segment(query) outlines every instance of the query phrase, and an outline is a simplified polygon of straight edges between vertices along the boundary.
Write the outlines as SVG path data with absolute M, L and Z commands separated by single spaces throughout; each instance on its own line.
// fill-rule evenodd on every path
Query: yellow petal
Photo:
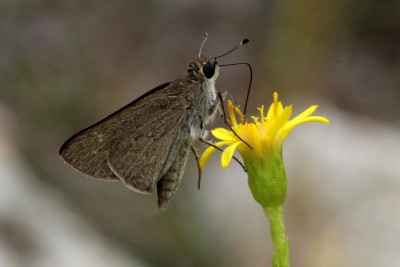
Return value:
M 200 169 L 202 170 L 208 161 L 209 159 L 214 153 L 214 152 L 218 150 L 215 147 L 211 146 L 209 146 L 203 153 L 200 158 L 199 161 Z M 229 141 L 220 141 L 222 142 L 218 142 L 215 144 L 217 147 L 221 147 L 223 146 L 232 143 Z
M 237 142 L 236 142 L 225 149 L 224 150 L 221 157 L 221 164 L 222 168 L 226 168 L 228 167 L 234 153 L 234 152 L 238 145 L 242 143 L 241 141 Z
M 246 125 L 246 130 L 245 135 L 242 135 L 242 138 L 253 148 L 255 148 L 255 146 L 259 146 L 260 142 L 260 136 L 261 134 L 256 124 L 251 123 Z M 246 146 L 247 148 L 247 145 Z
M 226 129 L 222 128 L 218 128 L 211 131 L 211 132 L 214 136 L 215 137 L 221 140 L 230 141 L 236 141 L 237 137 L 230 131 Z
M 274 103 L 272 103 L 269 108 L 268 110 L 267 117 L 268 120 L 272 119 L 274 115 L 274 107 L 275 107 Z
M 319 122 L 327 124 L 330 124 L 330 122 L 327 118 L 320 116 L 311 116 L 307 118 L 306 118 L 304 122 Z
M 234 109 L 232 101 L 229 100 L 227 104 L 227 107 L 229 115 L 231 120 L 232 126 L 236 126 L 237 124 L 236 118 L 234 113 Z
M 274 101 L 270 106 L 267 115 L 267 119 L 269 120 L 273 118 L 278 117 L 283 111 L 283 106 L 281 102 L 279 101 L 278 100 L 278 93 L 276 92 L 275 91 L 273 95 Z
M 286 126 L 285 124 L 285 131 L 289 131 L 289 132 L 295 127 L 300 124 L 307 122 L 320 122 L 329 124 L 329 122 L 326 118 L 318 116 L 309 116 L 314 113 L 318 106 L 316 105 L 310 107 L 300 114 L 288 122 Z
M 316 109 L 317 109 L 318 105 L 313 105 L 315 106 L 312 106 L 307 109 L 303 112 L 294 118 L 292 119 L 294 120 L 302 118 L 307 117 L 313 114 Z
M 202 170 L 208 161 L 211 156 L 213 155 L 216 150 L 216 148 L 209 146 L 203 153 L 200 158 L 199 161 L 200 170 Z
M 309 116 L 311 117 L 307 117 L 300 119 L 292 120 L 284 127 L 282 135 L 282 140 L 286 140 L 285 139 L 292 129 L 301 124 L 311 122 L 319 122 L 323 123 L 330 124 L 330 121 L 327 119 L 323 117 L 319 116 Z
M 285 128 L 286 128 L 290 130 L 296 126 L 303 123 L 310 122 L 319 122 L 323 123 L 330 124 L 329 120 L 321 116 L 311 116 L 303 118 L 300 119 L 292 120 L 287 124 Z
M 287 106 L 276 120 L 275 122 L 270 129 L 269 133 L 269 140 L 273 140 L 278 132 L 289 119 L 291 115 L 292 111 L 292 106 Z

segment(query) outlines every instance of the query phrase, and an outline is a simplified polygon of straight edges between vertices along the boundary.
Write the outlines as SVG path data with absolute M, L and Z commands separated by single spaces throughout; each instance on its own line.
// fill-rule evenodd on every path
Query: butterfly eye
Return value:
M 207 63 L 203 65 L 202 69 L 203 73 L 207 79 L 209 79 L 213 77 L 215 73 L 215 64 L 209 63 Z

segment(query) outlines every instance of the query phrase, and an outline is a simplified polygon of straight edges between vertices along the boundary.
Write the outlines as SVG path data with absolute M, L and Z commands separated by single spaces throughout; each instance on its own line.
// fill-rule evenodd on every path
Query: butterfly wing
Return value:
M 180 92 L 181 88 L 175 86 L 171 83 L 167 83 L 156 88 L 114 113 L 97 123 L 79 132 L 66 141 L 59 151 L 60 156 L 73 167 L 89 176 L 101 179 L 115 180 L 119 179 L 132 189 L 144 193 L 151 193 L 156 183 L 168 170 L 176 156 L 177 145 L 182 138 L 190 138 L 189 128 L 184 126 L 187 118 L 187 102 Z

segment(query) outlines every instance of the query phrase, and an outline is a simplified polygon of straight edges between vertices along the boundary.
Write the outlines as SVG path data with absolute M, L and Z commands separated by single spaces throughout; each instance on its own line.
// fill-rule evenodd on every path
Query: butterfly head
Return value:
M 188 65 L 187 73 L 190 78 L 195 81 L 203 81 L 201 82 L 208 81 L 214 83 L 217 78 L 219 74 L 219 67 L 218 63 L 215 58 L 208 58 L 200 56 L 198 57 L 197 57 L 191 62 Z
M 188 65 L 187 73 L 191 80 L 198 82 L 198 81 L 203 82 L 209 82 L 214 85 L 219 73 L 219 66 L 217 62 L 217 58 L 219 58 L 229 54 L 234 51 L 239 47 L 249 42 L 249 40 L 245 39 L 238 45 L 224 54 L 214 57 L 205 57 L 201 56 L 203 47 L 207 39 L 208 35 L 209 34 L 205 33 L 203 40 L 201 44 L 198 56 L 191 62 Z

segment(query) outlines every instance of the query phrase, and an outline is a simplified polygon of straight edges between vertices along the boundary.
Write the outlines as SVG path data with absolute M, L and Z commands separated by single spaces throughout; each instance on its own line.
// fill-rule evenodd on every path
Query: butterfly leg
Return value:
M 191 150 L 195 158 L 197 164 L 198 172 L 198 188 L 200 191 L 201 183 L 202 173 L 200 165 L 200 161 L 199 160 L 200 158 L 195 147 L 192 144 L 191 149 Z
M 223 98 L 224 100 L 222 93 L 218 92 L 218 97 L 221 104 L 222 109 L 222 113 L 224 120 L 225 124 L 227 125 L 237 138 L 247 145 L 251 150 L 253 148 L 237 134 L 229 123 L 227 118 L 223 102 Z

